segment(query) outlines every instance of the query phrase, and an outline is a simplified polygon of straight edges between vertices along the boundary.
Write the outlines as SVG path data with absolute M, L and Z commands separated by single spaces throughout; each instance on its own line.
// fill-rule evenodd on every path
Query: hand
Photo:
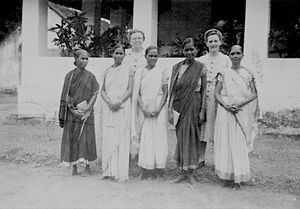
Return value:
M 241 110 L 241 109 L 237 107 L 234 105 L 226 105 L 225 109 L 230 112 L 234 114 Z
M 151 114 L 152 117 L 158 117 L 158 116 L 160 112 L 159 110 L 154 110 L 156 111 L 152 111 Z
M 141 108 L 141 109 L 143 113 L 145 118 L 152 117 L 152 113 L 146 108 Z
M 112 102 L 110 106 L 110 110 L 114 112 L 120 110 L 121 108 L 122 102 L 119 100 L 115 102 Z
M 59 126 L 62 128 L 64 128 L 64 120 L 59 120 Z
M 168 121 L 172 124 L 174 124 L 174 117 L 173 112 L 174 111 L 170 110 L 168 112 Z
M 206 115 L 206 111 L 203 109 L 202 108 L 199 114 L 199 123 L 202 124 L 205 122 Z

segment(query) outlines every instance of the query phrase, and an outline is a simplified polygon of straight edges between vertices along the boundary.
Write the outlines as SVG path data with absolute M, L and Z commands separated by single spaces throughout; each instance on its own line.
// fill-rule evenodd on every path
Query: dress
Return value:
M 143 67 L 147 64 L 145 57 L 145 49 L 141 50 L 141 52 L 137 53 L 132 52 L 132 49 L 128 49 L 127 51 L 126 49 L 126 55 L 123 61 L 123 63 L 127 65 L 128 65 L 135 73 L 137 69 L 141 69 Z
M 168 74 L 167 70 L 159 66 L 155 66 L 153 69 L 149 70 L 144 67 L 143 69 L 137 71 L 136 76 L 136 82 L 134 86 L 133 99 L 134 104 L 133 117 L 133 126 L 134 130 L 132 132 L 133 138 L 140 138 L 139 151 L 138 165 L 146 169 L 162 168 L 166 167 L 167 158 L 168 154 L 167 131 L 166 104 L 164 105 L 159 114 L 156 118 L 151 117 L 149 118 L 144 118 L 142 113 L 137 103 L 138 98 L 139 94 L 144 104 L 149 110 L 156 110 L 160 103 L 163 94 L 162 87 L 163 85 L 168 84 Z
M 175 127 L 176 129 L 177 143 L 175 153 L 175 159 L 177 163 L 178 169 L 183 170 L 196 169 L 200 153 L 200 146 L 201 126 L 199 120 L 199 114 L 201 109 L 202 103 L 202 95 L 205 88 L 206 82 L 206 74 L 205 65 L 195 60 L 185 69 L 185 72 L 178 79 L 178 75 L 183 67 L 184 61 L 175 64 L 172 70 L 172 73 L 170 85 L 170 101 L 174 97 L 172 108 L 176 111 L 180 113 L 178 121 Z M 198 88 L 200 84 L 201 88 Z
M 102 164 L 103 176 L 111 176 L 121 181 L 128 179 L 129 162 L 130 140 L 130 128 L 131 106 L 131 102 L 128 98 L 122 105 L 120 110 L 113 112 L 110 110 L 106 103 L 103 102 L 102 123 Z M 123 64 L 117 67 L 110 67 L 106 70 L 104 80 L 105 87 L 105 91 L 107 95 L 112 101 L 116 101 L 120 97 L 127 91 L 129 76 L 132 76 L 128 67 Z
M 94 75 L 90 72 L 86 70 L 81 70 L 75 69 L 66 74 L 62 92 L 61 96 L 61 100 L 59 112 L 59 120 L 64 122 L 64 126 L 61 147 L 61 161 L 64 163 L 69 163 L 73 165 L 77 164 L 81 162 L 89 164 L 89 162 L 97 159 L 96 143 L 95 138 L 94 115 L 93 109 L 91 110 L 90 115 L 85 122 L 71 113 L 70 109 L 67 105 L 66 100 L 67 94 L 71 97 L 73 101 L 73 105 L 75 106 L 85 100 L 88 102 L 94 95 L 98 94 L 99 90 L 99 85 Z M 69 82 L 70 84 L 70 88 L 68 93 Z
M 250 165 L 248 156 L 248 152 L 253 149 L 253 142 L 256 134 L 257 126 L 256 119 L 258 115 L 257 100 L 255 100 L 242 107 L 242 110 L 235 114 L 228 111 L 219 105 L 216 120 L 214 151 L 214 155 L 215 173 L 222 179 L 235 181 L 235 183 L 246 182 L 250 179 Z M 219 74 L 218 79 L 222 84 L 221 96 L 226 104 L 230 104 L 241 101 L 248 97 L 251 93 L 249 85 L 253 78 L 249 71 L 243 68 L 237 72 L 229 68 Z
M 201 141 L 205 141 L 206 142 L 210 141 L 214 141 L 214 133 L 215 121 L 217 109 L 217 105 L 214 97 L 214 93 L 217 73 L 221 70 L 227 68 L 231 66 L 231 62 L 228 56 L 223 54 L 224 53 L 219 52 L 219 56 L 213 57 L 208 54 L 203 55 L 199 59 L 199 61 L 205 64 L 207 69 L 207 95 L 206 106 L 207 118 L 206 123 L 204 123 L 201 127 Z

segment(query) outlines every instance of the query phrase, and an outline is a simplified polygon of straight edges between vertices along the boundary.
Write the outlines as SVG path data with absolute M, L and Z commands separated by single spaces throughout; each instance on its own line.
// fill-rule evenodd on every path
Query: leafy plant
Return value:
M 61 49 L 61 56 L 73 56 L 73 51 L 79 48 L 87 50 L 91 56 L 96 57 L 110 57 L 112 53 L 113 48 L 118 44 L 122 44 L 128 47 L 128 42 L 126 34 L 126 31 L 119 26 L 116 26 L 112 28 L 109 28 L 105 31 L 99 36 L 95 37 L 95 27 L 87 25 L 88 20 L 84 13 L 79 14 L 76 10 L 73 15 L 65 19 L 62 19 L 61 24 L 56 24 L 56 27 L 49 29 L 56 32 L 58 38 L 54 38 L 53 42 Z

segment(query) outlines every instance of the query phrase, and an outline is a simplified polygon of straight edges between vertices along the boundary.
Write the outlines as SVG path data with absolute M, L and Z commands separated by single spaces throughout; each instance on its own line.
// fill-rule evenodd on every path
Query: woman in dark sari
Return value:
M 181 172 L 181 175 L 173 182 L 178 183 L 187 179 L 190 184 L 195 184 L 195 170 L 197 167 L 200 151 L 200 126 L 205 121 L 206 111 L 205 107 L 206 99 L 206 69 L 204 64 L 194 59 L 197 52 L 192 38 L 187 38 L 184 42 L 184 47 L 183 51 L 186 58 L 185 60 L 178 63 L 173 66 L 170 87 L 170 97 L 168 109 L 168 116 L 170 123 L 174 124 L 176 129 L 177 142 L 175 154 L 175 160 L 177 161 L 177 165 Z
M 75 69 L 66 74 L 62 91 L 59 114 L 59 119 L 60 127 L 64 128 L 63 132 L 61 148 L 61 160 L 63 163 L 67 163 L 73 166 L 72 175 L 77 175 L 77 164 L 82 163 L 86 164 L 85 171 L 86 174 L 90 174 L 90 162 L 96 160 L 97 158 L 95 135 L 93 106 L 96 100 L 99 89 L 99 85 L 95 77 L 92 73 L 85 69 L 88 63 L 88 53 L 84 50 L 79 50 L 75 51 L 74 56 L 75 59 L 74 63 L 76 67 Z

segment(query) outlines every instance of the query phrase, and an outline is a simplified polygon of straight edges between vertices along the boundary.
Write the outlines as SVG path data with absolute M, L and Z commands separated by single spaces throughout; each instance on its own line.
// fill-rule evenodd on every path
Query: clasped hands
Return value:
M 240 108 L 240 105 L 236 103 L 228 105 L 227 106 L 226 104 L 224 108 L 228 111 L 234 114 L 242 110 L 242 108 Z
M 158 117 L 158 116 L 160 112 L 159 110 L 155 109 L 156 110 L 151 110 L 151 112 L 148 108 L 144 107 L 143 106 L 142 111 L 144 115 L 144 117 Z
M 115 112 L 123 108 L 121 105 L 122 105 L 122 101 L 120 100 L 116 100 L 118 101 L 110 101 L 108 104 L 109 109 L 113 112 Z

